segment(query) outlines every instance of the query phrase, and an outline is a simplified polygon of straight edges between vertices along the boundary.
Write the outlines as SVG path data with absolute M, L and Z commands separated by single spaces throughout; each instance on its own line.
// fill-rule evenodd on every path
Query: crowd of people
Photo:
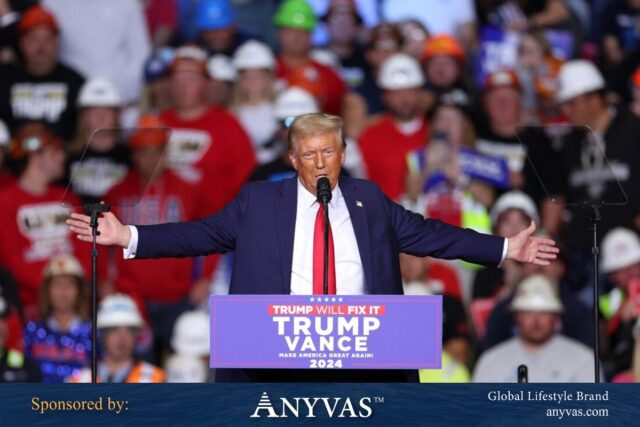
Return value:
M 536 222 L 538 234 L 556 238 L 562 253 L 548 266 L 523 265 L 507 260 L 498 268 L 401 255 L 400 264 L 406 294 L 443 295 L 443 369 L 420 371 L 423 382 L 516 382 L 518 365 L 528 365 L 530 382 L 578 382 L 594 380 L 595 327 L 599 328 L 602 381 L 640 382 L 640 5 L 638 0 L 259 0 L 28 0 L 0 0 L 0 259 L 0 381 L 87 382 L 92 348 L 89 306 L 90 246 L 74 238 L 65 224 L 69 211 L 104 200 L 124 223 L 141 225 L 190 220 L 213 214 L 227 204 L 247 181 L 284 179 L 296 175 L 287 154 L 287 128 L 294 116 L 321 111 L 344 118 L 347 153 L 343 174 L 374 181 L 388 197 L 422 216 L 508 238 Z M 99 250 L 98 377 L 103 382 L 211 381 L 207 295 L 227 292 L 233 255 L 180 259 L 124 261 L 121 250 Z M 599 206 L 600 285 L 598 325 L 594 325 L 592 206 Z

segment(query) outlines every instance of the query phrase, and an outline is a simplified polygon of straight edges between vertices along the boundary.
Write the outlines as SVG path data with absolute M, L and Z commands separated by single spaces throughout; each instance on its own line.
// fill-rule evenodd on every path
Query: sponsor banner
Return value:
M 260 425 L 281 426 L 319 425 L 362 426 L 519 426 L 637 426 L 640 418 L 640 386 L 636 384 L 402 384 L 92 384 L 3 384 L 0 388 L 0 424 L 4 427 L 37 425 L 42 426 L 96 426 L 145 425 L 162 426 L 256 426 Z
M 411 296 L 395 295 L 349 296 L 229 295 L 211 295 L 210 300 L 211 322 L 211 345 L 210 366 L 216 368 L 338 369 L 417 369 L 440 368 L 442 345 L 442 298 L 438 296 Z

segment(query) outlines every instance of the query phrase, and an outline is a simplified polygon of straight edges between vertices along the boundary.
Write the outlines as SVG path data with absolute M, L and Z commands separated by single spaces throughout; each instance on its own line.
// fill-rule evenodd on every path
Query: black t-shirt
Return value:
M 129 150 L 123 145 L 119 143 L 110 150 L 106 152 L 98 152 L 89 147 L 83 158 L 81 153 L 70 156 L 67 163 L 67 176 L 65 180 L 67 183 L 72 179 L 71 187 L 74 194 L 81 198 L 83 203 L 98 203 L 104 195 L 126 175 L 130 167 Z
M 340 66 L 338 72 L 339 75 L 344 82 L 350 89 L 355 90 L 363 85 L 369 73 L 369 66 L 365 59 L 364 54 L 361 48 L 357 47 L 353 50 L 352 54 L 344 58 L 340 58 Z
M 640 120 L 625 109 L 619 109 L 604 135 L 604 152 L 600 146 L 601 142 L 597 142 L 597 138 L 587 137 L 583 129 L 577 129 L 564 137 L 561 154 L 563 178 L 561 182 L 563 186 L 562 191 L 568 202 L 619 202 L 625 200 L 615 179 L 619 181 L 628 199 L 628 204 L 624 206 L 605 206 L 601 211 L 602 219 L 598 226 L 599 240 L 614 227 L 634 228 L 634 217 L 640 213 L 640 143 L 638 139 L 640 132 Z M 590 209 L 568 206 L 571 217 L 566 230 L 565 241 L 570 249 L 588 250 L 592 244 Z M 607 159 L 601 158 L 603 153 Z
M 520 189 L 531 197 L 538 206 L 547 195 L 555 195 L 559 193 L 560 177 L 558 170 L 559 160 L 558 155 L 553 149 L 549 139 L 540 128 L 527 127 L 518 135 L 510 137 L 505 137 L 495 134 L 486 126 L 482 126 L 479 131 L 475 149 L 484 154 L 502 158 L 507 161 L 510 171 L 524 174 L 524 184 Z
M 62 64 L 58 64 L 52 72 L 45 76 L 33 76 L 23 67 L 3 67 L 0 71 L 0 117 L 6 122 L 13 133 L 24 122 L 37 121 L 43 121 L 51 131 L 60 137 L 66 139 L 71 138 L 75 129 L 77 116 L 76 99 L 84 80 L 77 72 Z

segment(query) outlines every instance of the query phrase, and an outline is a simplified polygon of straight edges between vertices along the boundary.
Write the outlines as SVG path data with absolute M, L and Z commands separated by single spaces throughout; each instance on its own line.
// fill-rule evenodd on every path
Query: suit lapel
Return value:
M 275 215 L 278 246 L 280 254 L 283 283 L 283 294 L 290 294 L 293 250 L 297 207 L 297 175 L 296 177 L 285 179 L 281 181 L 279 189 L 279 196 L 274 199 L 274 211 Z
M 350 216 L 360 255 L 365 278 L 365 288 L 368 294 L 373 294 L 373 280 L 369 226 L 367 217 L 366 208 L 358 197 L 356 181 L 351 180 L 347 178 L 340 178 L 340 188 L 343 194 Z

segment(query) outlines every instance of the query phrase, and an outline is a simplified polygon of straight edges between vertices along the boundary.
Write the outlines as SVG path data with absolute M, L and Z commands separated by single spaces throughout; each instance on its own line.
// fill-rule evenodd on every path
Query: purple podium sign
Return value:
M 211 295 L 210 300 L 211 324 L 211 343 L 210 366 L 214 368 L 336 369 L 437 369 L 441 367 L 442 338 L 442 298 L 438 296 L 372 295 L 352 296 L 227 295 Z

